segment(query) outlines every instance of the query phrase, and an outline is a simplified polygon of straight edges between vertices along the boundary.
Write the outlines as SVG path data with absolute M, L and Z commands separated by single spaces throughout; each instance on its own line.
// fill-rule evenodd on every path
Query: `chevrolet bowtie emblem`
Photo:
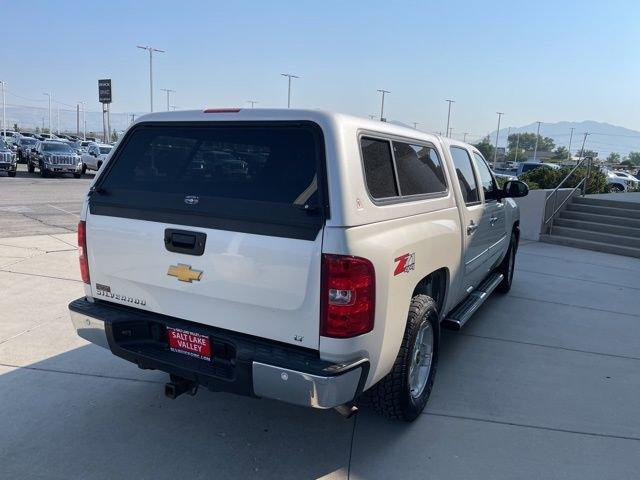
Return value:
M 179 281 L 192 283 L 194 281 L 200 281 L 203 273 L 202 271 L 192 270 L 191 266 L 189 265 L 179 263 L 175 266 L 171 265 L 168 270 L 167 275 L 171 276 L 176 277 Z

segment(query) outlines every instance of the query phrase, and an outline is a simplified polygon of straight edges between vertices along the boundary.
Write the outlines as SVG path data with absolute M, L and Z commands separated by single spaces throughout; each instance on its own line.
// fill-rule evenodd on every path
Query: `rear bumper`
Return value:
M 132 362 L 144 369 L 156 369 L 191 380 L 214 391 L 226 391 L 243 395 L 270 398 L 293 404 L 323 409 L 335 407 L 352 401 L 361 393 L 369 371 L 369 361 L 363 357 L 344 364 L 335 364 L 321 360 L 317 352 L 165 316 L 101 301 L 90 302 L 82 298 L 69 303 L 71 320 L 79 336 L 95 344 L 111 350 L 113 354 Z M 166 333 L 167 326 L 203 334 L 209 337 L 213 355 L 211 361 L 202 360 L 174 352 L 169 349 Z

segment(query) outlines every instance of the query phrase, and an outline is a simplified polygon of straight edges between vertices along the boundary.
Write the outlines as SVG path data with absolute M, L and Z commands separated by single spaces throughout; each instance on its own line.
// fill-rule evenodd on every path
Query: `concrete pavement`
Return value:
M 491 298 L 460 333 L 445 333 L 433 395 L 425 413 L 413 424 L 391 422 L 363 409 L 355 419 L 345 420 L 335 413 L 303 409 L 273 402 L 204 391 L 172 401 L 163 396 L 164 373 L 142 371 L 75 336 L 65 308 L 68 301 L 83 295 L 78 275 L 74 233 L 0 239 L 0 478 L 52 479 L 175 478 L 260 478 L 449 479 L 573 478 L 578 479 L 636 479 L 640 470 L 640 320 L 638 305 L 640 260 L 536 243 L 523 244 L 519 253 L 514 287 L 509 295 Z

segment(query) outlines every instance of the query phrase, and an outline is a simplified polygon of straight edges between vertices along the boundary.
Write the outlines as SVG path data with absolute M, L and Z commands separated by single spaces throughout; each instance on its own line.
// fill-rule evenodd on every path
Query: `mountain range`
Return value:
M 572 122 L 564 121 L 553 123 L 541 123 L 539 135 L 552 138 L 557 146 L 563 146 L 568 147 L 572 128 L 574 129 L 571 144 L 571 150 L 573 154 L 577 154 L 581 148 L 585 133 L 588 133 L 585 144 L 585 149 L 596 151 L 600 158 L 604 158 L 614 151 L 624 157 L 631 151 L 640 151 L 640 132 L 635 130 L 602 122 L 587 120 L 579 122 Z M 539 124 L 535 122 L 528 125 L 517 127 L 506 127 L 500 129 L 499 146 L 507 146 L 507 134 L 522 133 L 535 133 Z M 489 135 L 492 145 L 495 141 L 496 132 L 494 129 Z

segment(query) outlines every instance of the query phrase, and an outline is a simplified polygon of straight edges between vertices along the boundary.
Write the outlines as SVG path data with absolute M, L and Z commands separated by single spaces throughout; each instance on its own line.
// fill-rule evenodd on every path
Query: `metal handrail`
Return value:
M 583 196 L 585 193 L 588 179 L 590 175 L 591 165 L 591 157 L 586 157 L 578 161 L 578 162 L 575 166 L 563 179 L 545 199 L 544 206 L 544 213 L 545 215 L 543 225 L 546 225 L 553 220 L 555 216 L 573 195 L 576 190 L 584 185 L 582 192 Z M 556 206 L 557 200 L 557 192 L 578 168 L 585 163 L 587 161 L 587 174 L 572 190 L 566 197 L 559 206 Z M 554 200 L 552 214 L 547 219 L 546 215 L 547 209 L 547 205 L 552 196 Z M 549 233 L 551 233 L 553 227 L 553 223 L 551 223 Z

